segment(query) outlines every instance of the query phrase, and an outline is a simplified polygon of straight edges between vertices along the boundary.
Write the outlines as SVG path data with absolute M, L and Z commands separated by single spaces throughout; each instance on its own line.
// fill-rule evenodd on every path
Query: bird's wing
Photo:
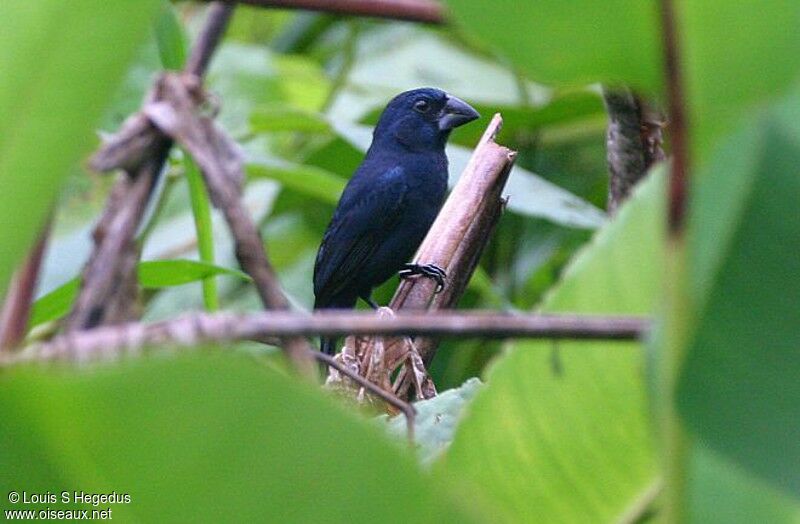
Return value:
M 344 209 L 338 209 L 330 225 L 323 238 L 316 260 L 314 272 L 314 289 L 318 304 L 323 304 L 330 298 L 336 295 L 353 282 L 375 251 L 380 245 L 384 237 L 397 223 L 406 200 L 407 184 L 398 166 L 383 173 L 360 191 L 348 199 L 350 204 Z

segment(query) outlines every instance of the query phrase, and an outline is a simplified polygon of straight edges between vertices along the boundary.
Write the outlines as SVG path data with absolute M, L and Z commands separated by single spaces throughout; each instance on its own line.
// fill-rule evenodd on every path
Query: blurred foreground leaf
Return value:
M 126 521 L 163 521 L 398 522 L 471 522 L 462 503 L 460 510 L 443 482 L 435 483 L 417 469 L 412 457 L 370 425 L 319 392 L 241 354 L 228 352 L 147 358 L 77 370 L 73 368 L 5 370 L 0 378 L 0 434 L 5 450 L 0 456 L 0 487 L 5 493 L 13 489 L 39 493 L 72 489 L 95 493 L 129 493 L 132 502 L 112 506 L 114 517 Z
M 706 176 L 700 178 L 694 201 L 690 246 L 694 263 L 693 284 L 698 322 L 690 340 L 679 392 L 679 405 L 690 426 L 712 448 L 800 498 L 800 309 L 800 255 L 800 177 L 798 171 L 800 164 L 800 97 L 792 97 L 730 140 L 708 164 Z
M 755 523 L 786 524 L 796 524 L 800 522 L 800 504 L 766 483 L 749 475 L 735 464 L 718 455 L 700 442 L 693 447 L 687 476 L 689 481 L 688 518 L 690 522 L 701 524 L 751 524 Z
M 641 344 L 626 342 L 566 342 L 529 341 L 509 344 L 509 353 L 490 370 L 486 388 L 479 392 L 440 467 L 440 472 L 459 479 L 481 491 L 485 499 L 494 504 L 498 521 L 585 522 L 612 522 L 619 518 L 656 480 L 644 380 L 644 357 Z M 663 172 L 652 174 L 620 212 L 570 264 L 561 283 L 546 300 L 542 311 L 608 314 L 649 314 L 656 308 L 662 285 L 664 193 Z
M 0 5 L 0 19 L 6 21 L 0 35 L 0 187 L 0 222 L 4 230 L 3 248 L 0 252 L 0 296 L 4 291 L 11 271 L 32 241 L 45 217 L 63 178 L 92 144 L 92 130 L 138 45 L 146 34 L 156 0 L 75 0 L 68 2 L 56 0 L 4 0 Z

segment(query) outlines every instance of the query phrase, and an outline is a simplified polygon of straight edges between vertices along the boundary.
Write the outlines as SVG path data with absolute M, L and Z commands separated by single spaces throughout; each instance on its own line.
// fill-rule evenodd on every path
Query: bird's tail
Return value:
M 331 297 L 323 297 L 317 296 L 314 305 L 314 310 L 337 309 L 351 309 L 355 306 L 357 299 L 357 295 L 339 295 Z M 321 337 L 320 342 L 320 351 L 329 355 L 334 355 L 336 351 L 336 346 L 338 337 Z
M 321 337 L 320 342 L 320 351 L 328 355 L 334 355 L 336 349 L 336 345 L 337 339 L 333 337 Z

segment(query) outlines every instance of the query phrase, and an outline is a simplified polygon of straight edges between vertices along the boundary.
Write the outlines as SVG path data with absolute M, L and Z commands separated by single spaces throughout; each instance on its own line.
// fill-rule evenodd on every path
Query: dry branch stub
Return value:
M 135 309 L 138 290 L 135 271 L 140 252 L 135 237 L 143 218 L 159 176 L 172 145 L 172 141 L 154 127 L 142 113 L 136 113 L 128 118 L 117 133 L 105 141 L 89 162 L 94 170 L 103 172 L 122 170 L 94 232 L 94 249 L 83 271 L 80 291 L 72 310 L 65 323 L 66 331 L 78 331 L 102 325 L 124 322 L 137 316 Z M 187 72 L 201 78 L 227 26 L 235 5 L 215 1 L 210 8 L 206 21 L 187 61 Z M 158 99 L 157 86 L 148 92 L 143 105 L 151 104 Z
M 426 310 L 431 311 L 453 307 L 461 296 L 501 214 L 505 203 L 501 195 L 515 159 L 515 152 L 494 142 L 502 124 L 502 117 L 496 114 L 485 131 L 463 173 L 451 192 L 415 257 L 415 264 L 433 264 L 445 270 L 447 278 L 444 290 L 437 294 L 435 281 L 425 277 L 408 278 L 402 282 L 388 308 L 380 308 L 378 315 L 391 316 L 393 312 Z M 430 398 L 437 393 L 425 367 L 432 361 L 437 344 L 432 338 L 365 336 L 355 337 L 351 336 L 346 339 L 344 348 L 337 358 L 351 369 L 383 388 L 387 388 L 401 399 L 415 398 Z M 327 383 L 333 389 L 349 389 L 352 384 L 335 370 L 330 370 Z
M 663 137 L 664 117 L 660 111 L 625 87 L 605 88 L 602 92 L 609 120 L 607 131 L 607 160 L 610 172 L 607 210 L 613 214 L 622 203 L 627 199 L 633 188 L 645 175 L 654 164 L 664 160 L 665 156 L 662 147 Z
M 143 112 L 151 122 L 190 153 L 200 169 L 214 205 L 222 211 L 235 242 L 236 255 L 240 265 L 253 279 L 257 291 L 265 308 L 275 310 L 288 309 L 289 303 L 282 290 L 280 284 L 264 249 L 264 244 L 258 229 L 241 201 L 241 185 L 244 179 L 243 160 L 238 146 L 213 119 L 200 111 L 206 96 L 197 77 L 189 74 L 164 73 L 158 83 L 159 96 L 157 100 L 145 106 Z M 301 337 L 290 337 L 280 343 L 294 363 L 311 374 L 311 361 L 307 355 L 310 348 L 309 342 Z

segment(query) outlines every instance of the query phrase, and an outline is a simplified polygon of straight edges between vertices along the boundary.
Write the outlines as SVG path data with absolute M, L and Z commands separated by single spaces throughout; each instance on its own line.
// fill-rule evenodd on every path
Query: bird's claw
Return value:
M 445 270 L 434 264 L 405 264 L 398 274 L 401 278 L 407 278 L 411 276 L 420 275 L 433 279 L 437 285 L 435 293 L 441 292 L 444 288 L 447 276 Z

